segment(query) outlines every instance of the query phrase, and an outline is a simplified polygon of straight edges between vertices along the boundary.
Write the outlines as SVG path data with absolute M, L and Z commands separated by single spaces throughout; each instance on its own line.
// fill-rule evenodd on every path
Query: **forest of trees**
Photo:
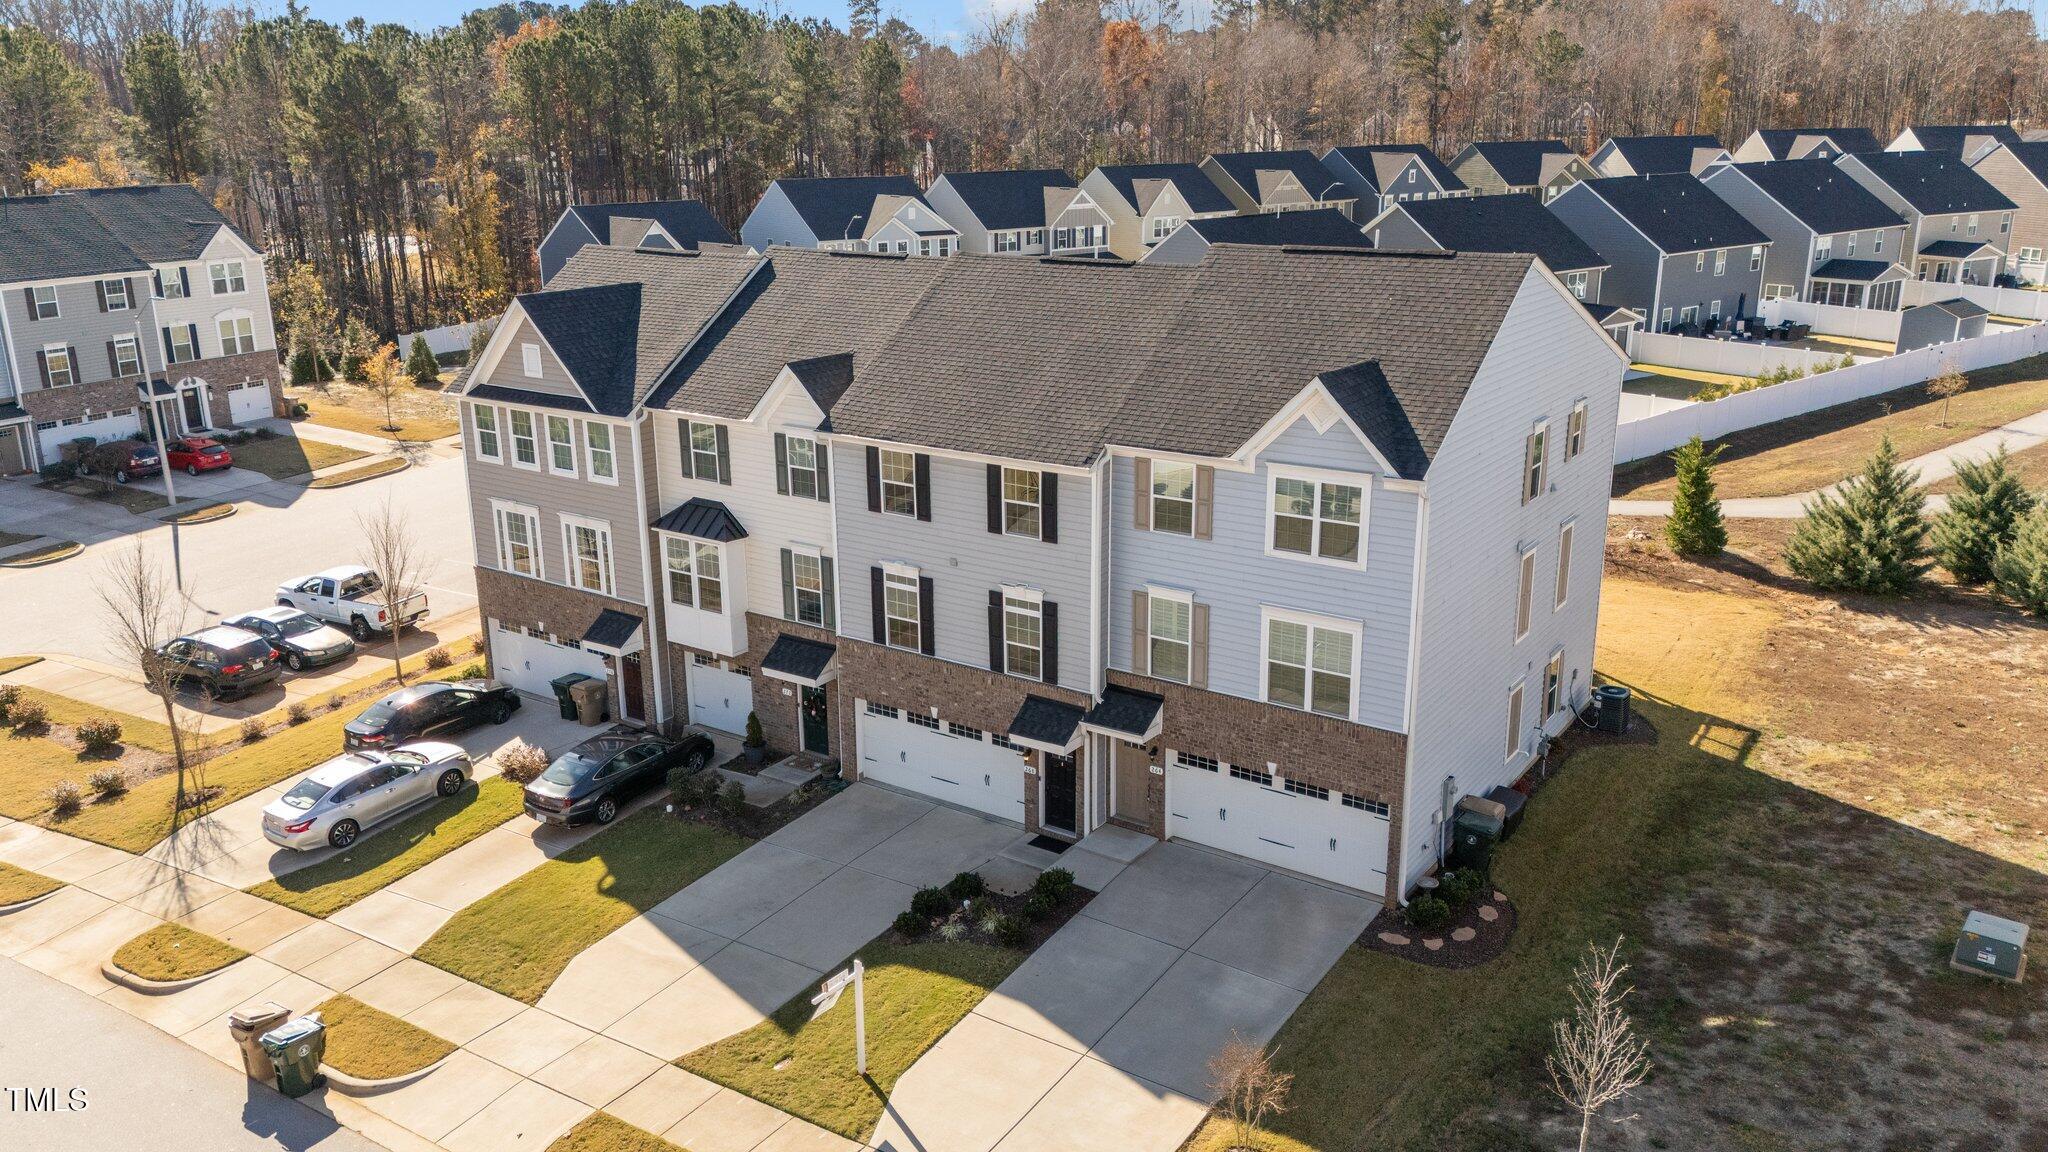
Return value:
M 953 43 L 931 42 L 869 0 L 853 0 L 844 24 L 773 16 L 736 4 L 693 8 L 673 0 L 593 1 L 579 8 L 524 2 L 479 9 L 429 36 L 399 26 L 319 23 L 292 7 L 273 18 L 203 0 L 0 0 L 0 191 L 13 194 L 106 183 L 194 180 L 288 268 L 309 264 L 342 314 L 385 336 L 494 312 L 536 279 L 534 245 L 565 205 L 574 201 L 699 197 L 734 229 L 767 183 L 780 175 L 825 175 L 1028 166 L 1084 171 L 1101 162 L 1201 158 L 1207 151 L 1420 140 L 1446 153 L 1468 140 L 1560 135 L 1586 150 L 1607 134 L 1701 130 L 1733 143 L 1758 126 L 1864 125 L 1886 135 L 1904 124 L 2026 120 L 2042 102 L 2047 56 L 2026 11 L 1954 0 L 1220 0 L 1206 24 L 1190 20 L 1173 0 L 1040 0 Z

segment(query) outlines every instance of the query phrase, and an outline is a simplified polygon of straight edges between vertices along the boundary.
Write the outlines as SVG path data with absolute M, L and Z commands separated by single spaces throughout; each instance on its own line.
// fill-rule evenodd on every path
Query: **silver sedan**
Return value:
M 324 847 L 347 848 L 370 826 L 436 796 L 445 797 L 458 793 L 473 772 L 468 754 L 457 745 L 438 742 L 418 742 L 383 752 L 350 752 L 319 765 L 263 811 L 263 832 L 271 842 L 297 851 Z

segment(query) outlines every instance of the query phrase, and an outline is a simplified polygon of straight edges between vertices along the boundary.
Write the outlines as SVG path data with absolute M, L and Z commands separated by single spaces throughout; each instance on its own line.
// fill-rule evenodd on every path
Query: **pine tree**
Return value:
M 1880 594 L 1902 594 L 1912 589 L 1926 570 L 1926 524 L 1922 517 L 1925 497 L 1915 475 L 1902 466 L 1887 435 L 1859 474 L 1841 484 L 1837 495 L 1822 491 L 1806 508 L 1806 517 L 1787 544 L 1786 561 L 1792 571 L 1821 588 Z
M 1993 578 L 1993 562 L 2036 503 L 2010 466 L 2002 444 L 1995 456 L 1983 461 L 1958 463 L 1955 472 L 1960 488 L 1950 497 L 1947 510 L 1934 519 L 1932 537 L 1936 559 L 1961 583 L 1977 585 Z
M 1725 550 L 1727 535 L 1713 479 L 1713 471 L 1723 447 L 1707 450 L 1700 437 L 1694 436 L 1674 453 L 1677 487 L 1672 512 L 1665 525 L 1666 538 L 1677 553 L 1691 557 L 1712 557 Z
M 122 66 L 136 114 L 135 140 L 139 148 L 160 178 L 172 182 L 185 182 L 201 167 L 199 136 L 205 101 L 200 85 L 188 71 L 176 40 L 164 31 L 153 31 L 142 36 L 129 50 Z
M 2000 592 L 2036 616 L 2048 616 L 2048 495 L 2035 500 L 2032 510 L 2018 525 L 2012 539 L 2000 549 L 1993 566 L 1993 579 Z
M 407 372 L 414 383 L 421 385 L 437 384 L 439 377 L 439 365 L 424 335 L 415 335 L 410 348 L 406 365 Z

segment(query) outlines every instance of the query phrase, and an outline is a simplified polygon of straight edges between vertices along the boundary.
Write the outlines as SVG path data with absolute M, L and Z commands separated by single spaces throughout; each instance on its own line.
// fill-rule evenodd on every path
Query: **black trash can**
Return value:
M 285 1095 L 291 1097 L 303 1096 L 321 1087 L 326 1078 L 318 1071 L 324 1054 L 325 1036 L 324 1024 L 315 1013 L 295 1019 L 261 1036 L 259 1042 L 271 1058 L 276 1068 L 278 1089 Z
M 553 679 L 550 683 L 558 703 L 560 717 L 565 720 L 575 721 L 578 717 L 577 706 L 570 691 L 575 684 L 593 678 L 577 671 Z
M 1453 838 L 1449 859 L 1452 867 L 1476 869 L 1483 873 L 1490 872 L 1491 857 L 1495 846 L 1502 836 L 1503 821 L 1487 813 L 1466 809 L 1458 812 L 1453 823 Z
M 1512 836 L 1519 826 L 1527 798 L 1524 794 L 1511 787 L 1503 785 L 1490 789 L 1485 795 L 1485 799 L 1501 804 L 1505 810 L 1505 816 L 1500 836 L 1503 840 Z
M 1596 725 L 1600 731 L 1615 735 L 1625 734 L 1629 728 L 1631 692 L 1629 688 L 1619 685 L 1602 685 L 1595 690 L 1595 697 L 1598 703 Z

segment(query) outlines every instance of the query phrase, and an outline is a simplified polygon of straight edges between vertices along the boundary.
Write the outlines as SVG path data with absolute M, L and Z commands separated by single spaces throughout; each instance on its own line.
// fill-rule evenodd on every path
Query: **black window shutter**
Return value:
M 990 589 L 988 611 L 989 643 L 989 666 L 991 670 L 1000 673 L 1004 671 L 1003 592 L 999 589 Z
M 140 302 L 143 297 L 142 281 L 139 277 L 129 279 L 128 283 L 129 293 L 129 308 L 134 309 L 140 308 Z
M 1003 530 L 1003 468 L 996 464 L 988 464 L 987 469 L 987 532 L 994 534 L 1001 534 Z
M 820 557 L 823 598 L 823 626 L 828 629 L 836 629 L 836 592 L 834 572 L 834 563 L 831 557 Z
M 787 471 L 787 436 L 779 432 L 773 435 L 773 449 L 776 491 L 780 494 L 787 495 L 790 489 Z
M 164 295 L 164 284 L 161 270 L 153 269 L 151 273 L 154 298 L 162 299 Z
M 76 346 L 66 345 L 68 367 L 71 375 L 71 382 L 76 384 L 83 382 L 82 365 Z
M 36 356 L 41 382 L 44 387 L 50 387 L 51 383 L 46 352 L 38 349 Z
M 728 430 L 726 425 L 720 424 L 715 426 L 715 430 L 718 470 L 717 482 L 723 485 L 731 485 L 733 481 L 730 463 Z
M 918 520 L 928 521 L 932 520 L 930 456 L 923 454 L 917 454 L 914 459 L 916 511 Z
M 1041 505 L 1040 521 L 1042 542 L 1057 543 L 1059 474 L 1048 471 L 1041 473 L 1040 481 Z
M 117 377 L 121 374 L 116 348 L 114 341 L 108 340 L 106 344 L 106 349 L 110 374 Z
M 33 288 L 24 288 L 23 291 L 27 307 L 27 313 L 29 321 L 37 321 L 41 319 L 35 293 Z
M 1042 602 L 1042 682 L 1055 685 L 1058 681 L 1059 654 L 1058 647 L 1059 626 L 1058 603 L 1048 600 Z
M 878 446 L 866 446 L 865 453 L 868 507 L 870 512 L 881 512 L 881 502 L 880 456 Z
M 95 281 L 94 285 L 96 294 L 98 309 L 101 313 L 107 313 L 108 305 L 105 281 Z
M 679 423 L 681 444 L 680 459 L 681 476 L 686 479 L 695 478 L 691 421 L 684 420 Z
M 783 548 L 780 552 L 780 560 L 784 619 L 796 620 L 796 605 L 793 566 L 793 554 L 791 549 Z
M 187 327 L 193 359 L 203 359 L 199 341 L 199 332 L 196 324 L 188 324 Z
M 873 642 L 878 645 L 886 645 L 887 637 L 884 592 L 884 572 L 880 566 L 871 567 L 871 598 Z
M 181 287 L 181 293 L 188 298 L 191 294 L 189 270 L 186 266 L 180 266 L 178 270 L 179 279 Z
M 822 441 L 814 441 L 814 455 L 817 471 L 816 489 L 819 502 L 827 502 L 831 501 L 830 482 L 830 465 L 827 444 Z
M 935 600 L 933 579 L 927 576 L 919 576 L 920 648 L 925 655 L 933 655 L 935 651 Z
M 167 366 L 174 362 L 171 329 L 166 326 L 161 331 L 165 362 Z

